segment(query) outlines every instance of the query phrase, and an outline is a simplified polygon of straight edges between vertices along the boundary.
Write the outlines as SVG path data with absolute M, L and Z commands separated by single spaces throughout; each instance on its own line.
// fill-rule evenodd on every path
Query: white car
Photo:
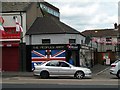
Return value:
M 76 67 L 72 65 L 65 61 L 59 60 L 50 60 L 52 61 L 48 61 L 40 65 L 35 66 L 35 68 L 33 72 L 34 75 L 36 76 L 40 76 L 42 78 L 49 78 L 51 76 L 70 76 L 74 77 L 78 79 L 81 79 L 85 77 L 91 78 L 92 74 L 91 76 L 92 73 L 90 69 L 81 67 Z
M 110 73 L 111 74 L 116 75 L 119 79 L 120 77 L 120 59 L 117 60 L 113 63 L 111 64 Z

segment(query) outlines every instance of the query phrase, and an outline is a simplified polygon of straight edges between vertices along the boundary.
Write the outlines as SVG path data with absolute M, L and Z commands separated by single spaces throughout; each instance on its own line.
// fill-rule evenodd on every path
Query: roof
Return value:
M 51 17 L 43 16 L 45 17 L 38 17 L 30 28 L 26 33 L 26 35 L 30 35 L 35 34 L 33 35 L 38 34 L 67 34 L 65 33 L 70 34 L 79 34 L 81 33 L 76 30 L 65 24 L 58 20 Z
M 27 10 L 32 3 L 36 3 L 34 2 L 2 2 L 2 12 L 13 12 L 17 11 L 15 12 L 19 11 L 17 12 L 23 11 L 27 11 Z M 52 5 L 47 2 L 38 2 L 41 3 L 49 7 L 50 7 L 55 10 L 59 12 L 59 9 L 56 7 Z
M 29 5 L 33 4 L 30 2 L 2 2 L 2 12 L 15 12 L 16 10 L 16 12 L 20 11 L 18 12 L 22 11 L 26 11 L 28 9 Z
M 82 32 L 81 33 L 86 36 L 91 36 L 98 37 L 102 37 L 113 36 L 117 36 L 118 35 L 118 31 L 117 31 L 113 29 L 98 29 L 94 30 L 86 30 Z

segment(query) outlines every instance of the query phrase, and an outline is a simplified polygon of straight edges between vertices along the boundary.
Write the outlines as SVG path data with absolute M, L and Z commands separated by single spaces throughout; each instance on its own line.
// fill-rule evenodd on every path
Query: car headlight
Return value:
M 85 72 L 90 73 L 91 73 L 91 70 L 87 69 L 86 68 Z

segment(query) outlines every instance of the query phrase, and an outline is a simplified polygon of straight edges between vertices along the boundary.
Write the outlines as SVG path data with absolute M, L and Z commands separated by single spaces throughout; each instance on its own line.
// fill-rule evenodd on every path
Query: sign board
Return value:
M 107 58 L 106 61 L 106 65 L 110 65 L 110 58 Z
M 104 53 L 102 54 L 103 56 L 103 60 L 106 59 L 110 58 L 109 57 L 109 53 Z
M 16 27 L 4 27 L 5 31 L 5 33 L 6 34 L 2 35 L 2 39 L 20 39 L 20 32 L 16 32 Z

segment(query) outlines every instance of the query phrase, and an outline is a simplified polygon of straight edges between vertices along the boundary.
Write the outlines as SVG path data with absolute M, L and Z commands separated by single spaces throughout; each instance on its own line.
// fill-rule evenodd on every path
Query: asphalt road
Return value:
M 2 86 L 3 90 L 7 88 L 8 90 L 8 88 L 12 88 L 12 89 L 14 88 L 16 90 L 15 88 L 30 88 L 28 89 L 35 88 L 43 88 L 45 89 L 56 88 L 54 89 L 59 88 L 68 88 L 73 90 L 73 88 L 83 88 L 83 90 L 86 90 L 91 88 L 91 90 L 93 90 L 97 88 L 97 90 L 100 88 L 102 88 L 106 90 L 108 89 L 109 90 L 118 90 L 120 89 L 119 86 L 120 83 L 118 78 L 115 76 L 110 75 L 109 72 L 109 68 L 107 68 L 97 73 L 93 74 L 93 77 L 90 79 L 87 78 L 81 79 L 68 78 L 62 77 L 58 78 L 56 77 L 52 78 L 54 77 L 47 79 L 41 79 L 37 77 L 31 76 L 33 77 L 18 77 L 20 76 L 9 77 L 1 78 L 2 80 Z

